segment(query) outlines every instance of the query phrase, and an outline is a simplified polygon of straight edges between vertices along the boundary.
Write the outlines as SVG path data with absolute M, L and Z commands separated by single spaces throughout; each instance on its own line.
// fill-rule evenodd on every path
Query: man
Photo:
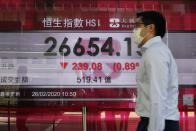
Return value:
M 136 112 L 140 117 L 141 119 L 137 127 L 137 131 L 179 131 L 179 117 L 177 105 L 178 103 L 178 78 L 177 67 L 174 59 L 170 51 L 166 45 L 162 40 L 163 37 L 166 31 L 166 22 L 163 16 L 159 12 L 151 11 L 146 11 L 144 12 L 137 13 L 137 18 L 136 25 L 133 31 L 133 37 L 134 41 L 138 46 L 141 50 L 142 57 L 141 60 L 140 65 L 137 71 L 136 77 L 137 85 L 137 91 Z

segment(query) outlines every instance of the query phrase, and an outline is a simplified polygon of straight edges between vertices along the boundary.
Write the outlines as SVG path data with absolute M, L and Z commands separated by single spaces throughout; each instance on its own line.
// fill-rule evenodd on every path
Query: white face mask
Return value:
M 133 38 L 134 42 L 138 45 L 140 45 L 143 40 L 148 34 L 148 33 L 143 37 L 140 35 L 142 28 L 135 28 L 133 31 Z
M 140 45 L 144 38 L 145 37 L 143 37 L 140 35 L 142 28 L 135 28 L 133 31 L 133 38 L 134 42 L 138 45 Z

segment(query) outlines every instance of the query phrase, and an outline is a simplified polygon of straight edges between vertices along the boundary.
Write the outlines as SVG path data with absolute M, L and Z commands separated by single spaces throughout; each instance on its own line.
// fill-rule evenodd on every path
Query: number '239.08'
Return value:
M 88 46 L 90 49 L 94 48 L 94 50 L 88 50 L 87 53 L 90 56 L 94 56 L 98 55 L 100 50 L 98 45 L 97 45 L 93 42 L 98 41 L 99 41 L 99 38 L 97 37 L 91 37 Z M 57 40 L 53 37 L 49 37 L 45 39 L 45 44 L 49 44 L 49 42 L 52 42 L 52 45 L 47 50 L 44 54 L 46 56 L 55 56 L 58 54 L 52 50 L 56 49 L 55 48 L 57 44 Z M 101 48 L 101 52 L 109 53 L 107 54 L 110 56 L 112 56 L 114 51 L 112 41 L 112 37 L 108 37 L 107 39 Z M 73 53 L 77 56 L 81 56 L 84 55 L 85 51 L 86 51 L 84 46 L 81 44 L 82 38 L 79 37 L 73 49 Z M 66 44 L 68 40 L 69 39 L 65 37 L 61 44 L 59 48 L 59 51 L 60 55 L 64 56 L 68 56 L 71 52 L 71 51 L 70 47 Z M 126 41 L 127 41 L 127 55 L 130 56 L 131 56 L 131 39 L 132 38 L 128 37 L 123 40 Z

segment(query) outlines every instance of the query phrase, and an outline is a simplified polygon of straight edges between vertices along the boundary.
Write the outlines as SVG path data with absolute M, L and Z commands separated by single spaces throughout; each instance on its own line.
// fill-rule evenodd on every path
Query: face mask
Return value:
M 143 40 L 148 34 L 148 33 L 143 37 L 140 35 L 142 28 L 135 28 L 133 31 L 133 38 L 134 42 L 138 45 L 140 45 Z

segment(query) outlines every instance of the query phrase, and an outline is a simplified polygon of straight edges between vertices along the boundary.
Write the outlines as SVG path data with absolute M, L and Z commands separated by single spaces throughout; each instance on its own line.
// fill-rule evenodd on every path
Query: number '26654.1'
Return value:
M 93 48 L 95 49 L 86 51 L 84 46 L 84 45 L 81 44 L 82 38 L 79 37 L 73 49 L 73 53 L 77 56 L 81 56 L 85 54 L 85 51 L 90 56 L 96 56 L 98 55 L 100 50 L 98 45 L 97 45 L 93 42 L 99 41 L 99 38 L 97 37 L 91 37 L 88 46 L 88 48 L 92 49 Z M 57 40 L 53 37 L 49 37 L 45 39 L 45 44 L 50 44 L 48 43 L 52 42 L 52 44 L 47 50 L 44 54 L 46 56 L 57 56 L 57 52 L 53 51 L 56 47 L 57 43 Z M 109 56 L 112 56 L 114 51 L 112 41 L 112 37 L 108 37 L 106 41 L 104 43 L 101 48 L 101 52 L 108 53 Z M 61 44 L 59 48 L 59 54 L 63 56 L 67 56 L 70 55 L 71 51 L 71 48 L 66 44 L 69 38 L 65 37 Z M 127 55 L 130 56 L 131 56 L 131 39 L 132 38 L 128 37 L 123 41 L 127 41 Z

